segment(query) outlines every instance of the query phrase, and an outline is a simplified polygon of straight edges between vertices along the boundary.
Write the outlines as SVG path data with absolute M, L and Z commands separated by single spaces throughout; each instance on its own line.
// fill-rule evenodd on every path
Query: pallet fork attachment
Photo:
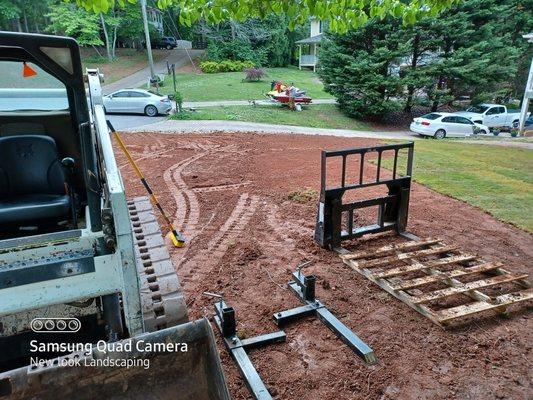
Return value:
M 175 247 L 183 247 L 185 243 L 185 239 L 182 234 L 175 229 L 170 219 L 159 202 L 155 194 L 135 161 L 131 155 L 121 137 L 108 119 L 107 121 L 107 125 L 115 137 L 121 149 L 124 153 L 128 161 L 134 170 L 149 195 L 152 202 L 158 209 L 166 223 L 170 232 L 170 239 Z
M 333 249 L 340 246 L 342 241 L 362 236 L 366 234 L 395 230 L 399 234 L 405 234 L 407 224 L 412 171 L 414 142 L 409 143 L 356 148 L 333 151 L 322 151 L 321 160 L 321 187 L 315 232 L 315 240 L 321 247 Z M 363 199 L 351 202 L 343 202 L 343 196 L 348 192 L 357 192 L 371 187 L 386 187 L 388 192 L 386 196 Z M 373 224 L 364 226 L 355 226 L 354 219 L 356 210 L 370 207 L 378 207 L 377 221 Z M 339 186 L 328 185 L 327 161 L 332 159 L 341 160 L 342 166 Z M 369 159 L 370 155 L 377 155 L 377 170 L 375 176 L 371 179 L 365 179 L 364 172 L 365 161 Z M 392 153 L 393 159 L 392 177 L 384 177 L 382 162 L 387 153 Z M 352 159 L 359 156 L 359 163 L 357 167 L 357 180 L 348 182 L 347 174 L 353 165 L 348 165 L 348 158 Z M 407 150 L 407 158 L 406 169 L 403 174 L 399 174 L 398 158 L 399 152 L 403 149 Z

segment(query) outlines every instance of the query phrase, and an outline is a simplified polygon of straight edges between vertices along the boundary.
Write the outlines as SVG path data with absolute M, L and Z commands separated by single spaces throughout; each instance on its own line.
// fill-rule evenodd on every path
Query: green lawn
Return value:
M 199 108 L 196 112 L 187 113 L 190 119 L 205 120 L 229 120 L 302 126 L 321 128 L 351 129 L 358 130 L 374 130 L 369 124 L 348 117 L 341 112 L 335 104 L 321 104 L 305 107 L 301 112 L 291 111 L 287 107 L 271 106 L 226 106 Z
M 479 207 L 499 219 L 513 224 L 529 232 L 533 232 L 533 151 L 525 149 L 487 145 L 476 145 L 450 141 L 421 140 L 415 142 L 413 178 L 417 181 L 439 192 L 464 201 L 475 206 Z M 450 212 L 460 212 L 460 210 L 450 210 Z
M 184 101 L 242 100 L 264 99 L 264 94 L 270 90 L 270 82 L 275 79 L 288 83 L 294 82 L 295 86 L 307 90 L 307 94 L 313 98 L 332 98 L 332 96 L 324 92 L 322 83 L 316 74 L 308 70 L 300 70 L 293 68 L 270 68 L 266 70 L 268 75 L 259 82 L 244 82 L 245 73 L 241 72 L 218 73 L 210 74 L 180 73 L 176 74 L 177 87 L 184 97 Z M 172 76 L 167 76 L 161 92 L 167 95 L 173 91 Z

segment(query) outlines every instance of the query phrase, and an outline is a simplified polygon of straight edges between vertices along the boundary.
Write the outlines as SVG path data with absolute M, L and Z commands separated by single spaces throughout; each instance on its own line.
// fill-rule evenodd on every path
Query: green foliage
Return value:
M 64 35 L 72 37 L 76 39 L 80 45 L 85 46 L 91 45 L 96 46 L 104 44 L 100 38 L 100 21 L 98 15 L 90 13 L 71 4 L 59 3 L 52 7 L 47 15 L 50 20 L 50 24 L 45 28 L 49 32 L 59 32 Z
M 201 70 L 205 73 L 210 73 L 233 72 L 238 72 L 242 71 L 246 68 L 254 68 L 254 62 L 250 61 L 242 61 L 224 60 L 219 62 L 211 61 L 204 61 L 200 63 Z
M 209 41 L 206 53 L 206 59 L 213 61 L 218 61 L 226 59 L 237 60 L 251 60 L 257 65 L 272 67 L 286 66 L 290 64 L 291 58 L 291 51 L 294 46 L 294 40 L 290 40 L 292 36 L 287 27 L 288 21 L 286 17 L 271 14 L 263 20 L 256 18 L 250 18 L 243 22 L 232 21 L 214 26 L 203 24 L 202 33 L 208 37 Z
M 157 0 L 157 6 L 163 9 L 172 5 L 180 6 L 180 22 L 188 26 L 197 20 L 202 19 L 209 23 L 217 24 L 225 20 L 243 21 L 252 17 L 264 18 L 271 14 L 286 15 L 289 28 L 291 29 L 306 22 L 310 16 L 330 20 L 330 30 L 336 32 L 344 32 L 351 28 L 359 27 L 365 24 L 369 18 L 383 19 L 388 16 L 402 19 L 405 24 L 411 24 L 425 16 L 433 16 L 442 10 L 458 2 L 460 0 L 413 0 L 409 1 L 389 0 L 382 1 L 370 0 L 264 0 Z M 97 13 L 101 12 L 105 13 L 116 4 L 124 6 L 126 1 L 133 2 L 138 0 L 76 0 L 77 4 Z
M 357 118 L 370 117 L 377 117 L 398 107 L 392 99 L 402 94 L 402 88 L 400 78 L 390 73 L 389 66 L 401 55 L 403 50 L 400 38 L 389 34 L 393 30 L 399 28 L 399 23 L 391 19 L 383 21 L 372 21 L 364 27 L 357 30 L 352 30 L 345 34 L 333 34 L 329 36 L 327 41 L 322 43 L 322 50 L 319 57 L 321 63 L 319 73 L 325 85 L 325 90 L 336 97 L 341 108 L 349 115 Z
M 191 112 L 183 111 L 179 111 L 181 112 L 177 112 L 169 117 L 169 119 L 174 120 L 189 120 L 193 119 L 193 116 Z
M 210 40 L 206 52 L 206 58 L 211 61 L 220 62 L 225 60 L 244 61 L 253 61 L 254 64 L 261 65 L 265 65 L 267 53 L 261 50 L 255 51 L 252 48 L 250 41 L 246 39 L 234 39 L 236 40 L 222 41 Z
M 11 30 L 29 32 L 40 32 L 46 26 L 47 22 L 44 15 L 48 12 L 50 6 L 53 2 L 59 0 L 0 0 L 0 30 Z
M 338 98 L 341 106 L 348 114 L 360 117 L 378 117 L 391 110 L 402 107 L 409 112 L 414 104 L 424 102 L 435 110 L 461 96 L 469 96 L 476 102 L 496 100 L 504 101 L 511 96 L 521 96 L 526 77 L 522 72 L 519 81 L 516 77 L 517 73 L 526 69 L 524 64 L 530 62 L 527 44 L 520 36 L 533 30 L 533 14 L 523 12 L 524 9 L 533 9 L 533 0 L 525 0 L 523 4 L 513 0 L 466 0 L 438 16 L 423 18 L 413 25 L 405 27 L 391 17 L 384 20 L 371 19 L 365 27 L 342 34 L 332 34 L 322 43 L 319 73 L 326 85 L 326 89 Z

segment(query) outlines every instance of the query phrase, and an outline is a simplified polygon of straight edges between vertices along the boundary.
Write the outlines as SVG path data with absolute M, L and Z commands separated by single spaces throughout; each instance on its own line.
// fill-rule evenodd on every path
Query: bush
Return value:
M 219 62 L 213 61 L 201 61 L 200 66 L 201 70 L 205 73 L 235 72 L 239 72 L 244 70 L 246 68 L 253 68 L 255 64 L 251 61 L 240 61 L 224 60 Z
M 175 101 L 176 105 L 176 111 L 177 113 L 181 113 L 182 111 L 183 100 L 183 96 L 180 91 L 176 91 L 174 94 L 173 99 Z
M 226 60 L 239 61 L 252 61 L 254 65 L 263 65 L 267 60 L 268 55 L 266 49 L 253 49 L 249 40 L 243 39 L 235 39 L 237 40 L 225 41 L 210 41 L 205 52 L 206 59 L 211 61 L 222 62 Z
M 267 75 L 264 69 L 260 68 L 245 68 L 244 71 L 246 75 L 245 80 L 248 81 L 259 81 L 264 77 Z
M 174 120 L 188 120 L 192 119 L 192 113 L 190 112 L 182 111 L 171 115 L 169 118 L 169 119 Z

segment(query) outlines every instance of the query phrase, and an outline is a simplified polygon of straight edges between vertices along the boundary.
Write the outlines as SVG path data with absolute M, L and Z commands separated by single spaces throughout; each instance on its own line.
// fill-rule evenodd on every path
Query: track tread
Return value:
M 143 319 L 146 331 L 152 332 L 189 321 L 185 300 L 178 277 L 171 260 L 150 202 L 148 197 L 137 197 L 127 202 L 132 224 L 135 253 L 140 284 L 140 290 Z

